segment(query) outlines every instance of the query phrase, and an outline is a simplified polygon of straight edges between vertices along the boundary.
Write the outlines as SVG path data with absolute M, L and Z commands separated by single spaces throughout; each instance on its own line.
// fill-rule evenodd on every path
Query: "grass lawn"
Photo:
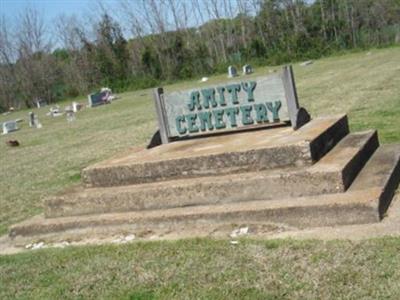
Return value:
M 150 299 L 154 296 L 185 298 L 256 298 L 287 299 L 334 298 L 383 298 L 400 299 L 400 239 L 388 238 L 355 243 L 338 241 L 326 243 L 317 241 L 297 242 L 290 241 L 268 242 L 245 240 L 235 247 L 226 241 L 203 239 L 174 242 L 150 242 L 119 246 L 75 247 L 64 249 L 48 249 L 0 258 L 0 299 L 16 296 L 22 298 L 109 298 Z M 45 115 L 49 108 L 34 109 L 43 125 L 43 129 L 30 129 L 27 122 L 19 123 L 21 130 L 0 138 L 0 235 L 6 233 L 8 226 L 42 212 L 41 199 L 45 196 L 54 194 L 80 181 L 80 170 L 90 164 L 125 151 L 130 147 L 146 145 L 156 128 L 151 89 L 120 94 L 121 99 L 111 104 L 78 112 L 76 122 L 68 124 L 65 117 L 51 118 Z M 314 116 L 348 112 L 351 130 L 374 128 L 379 130 L 380 142 L 385 143 L 400 142 L 400 47 L 349 54 L 322 59 L 307 67 L 294 66 L 294 70 L 300 103 Z M 186 81 L 163 87 L 168 91 L 215 83 L 226 80 L 226 74 L 212 77 L 206 84 L 195 81 Z M 29 109 L 0 117 L 0 122 L 20 118 L 27 120 Z M 7 147 L 5 141 L 9 139 L 17 139 L 22 145 L 16 148 Z M 258 68 L 253 76 L 259 76 L 279 67 Z
M 0 270 L 1 278 L 0 298 L 51 299 L 177 299 L 377 299 L 400 299 L 400 239 L 385 238 L 361 242 L 337 241 L 328 242 L 312 241 L 265 241 L 243 240 L 237 245 L 232 245 L 227 241 L 203 239 L 196 239 L 171 242 L 141 242 L 117 246 L 113 245 L 78 247 L 73 247 L 66 249 L 49 249 L 9 256 L 0 256 Z

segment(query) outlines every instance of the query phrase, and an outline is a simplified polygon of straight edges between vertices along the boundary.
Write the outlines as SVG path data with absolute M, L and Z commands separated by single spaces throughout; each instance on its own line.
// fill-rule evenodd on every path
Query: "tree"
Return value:
M 123 80 L 128 76 L 127 62 L 129 59 L 127 48 L 127 43 L 123 35 L 119 24 L 111 18 L 108 14 L 104 14 L 101 20 L 96 27 L 96 39 L 94 43 L 93 59 L 95 63 L 100 71 L 102 78 L 102 83 L 109 84 L 112 86 Z
M 58 71 L 55 58 L 50 53 L 52 48 L 52 44 L 46 33 L 43 17 L 37 10 L 28 7 L 20 17 L 19 22 L 19 29 L 17 35 L 17 46 L 18 57 L 16 63 L 16 77 L 19 88 L 20 95 L 27 107 L 31 107 L 32 103 L 35 99 L 43 98 L 52 103 L 56 98 L 54 87 L 58 79 L 59 72 Z
M 12 39 L 11 40 L 10 26 L 5 17 L 1 15 L 0 20 L 0 111 L 4 111 L 10 107 L 14 107 L 19 105 L 17 98 L 17 90 L 15 68 L 13 63 L 15 59 L 14 54 L 14 45 Z

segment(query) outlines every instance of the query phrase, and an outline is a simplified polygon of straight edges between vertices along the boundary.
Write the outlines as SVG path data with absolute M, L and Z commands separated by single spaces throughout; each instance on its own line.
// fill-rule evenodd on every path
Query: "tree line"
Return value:
M 95 17 L 88 21 L 73 15 L 60 15 L 54 23 L 47 25 L 44 21 L 43 15 L 33 8 L 28 8 L 13 26 L 3 14 L 0 19 L 0 111 L 13 107 L 31 107 L 35 99 L 43 99 L 50 102 L 86 94 L 106 85 L 116 91 L 152 87 L 162 82 L 196 77 L 219 72 L 226 72 L 228 65 L 250 63 L 257 65 L 268 64 L 279 64 L 302 59 L 316 58 L 347 49 L 360 49 L 393 45 L 400 42 L 400 0 L 319 0 L 315 1 L 293 0 L 138 0 L 134 1 L 120 0 L 118 9 L 111 9 L 100 3 Z

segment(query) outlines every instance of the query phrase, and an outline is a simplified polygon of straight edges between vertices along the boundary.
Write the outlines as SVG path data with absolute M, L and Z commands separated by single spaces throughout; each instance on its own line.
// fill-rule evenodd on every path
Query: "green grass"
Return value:
M 239 245 L 231 245 L 228 241 L 220 240 L 196 239 L 171 242 L 141 242 L 117 246 L 113 245 L 78 247 L 73 247 L 66 249 L 47 249 L 10 256 L 0 256 L 0 267 L 1 281 L 0 298 L 45 299 L 256 299 L 400 299 L 400 239 L 386 238 L 360 242 L 338 241 L 327 242 L 315 241 L 268 241 L 240 240 Z
M 171 298 L 235 298 L 292 299 L 329 298 L 368 299 L 385 298 L 398 299 L 400 295 L 399 275 L 400 239 L 390 238 L 355 243 L 347 242 L 302 242 L 280 241 L 263 242 L 247 240 L 235 247 L 226 242 L 204 239 L 175 242 L 137 243 L 130 245 L 69 248 L 64 250 L 48 249 L 0 258 L 0 298 L 81 298 L 111 298 L 134 299 Z M 20 124 L 22 130 L 0 137 L 0 234 L 6 234 L 8 226 L 42 212 L 42 197 L 55 194 L 72 185 L 79 184 L 81 168 L 127 150 L 133 146 L 141 146 L 147 143 L 156 128 L 155 116 L 151 89 L 121 94 L 121 99 L 111 104 L 79 112 L 74 123 L 68 124 L 65 117 L 53 118 L 45 116 L 48 108 L 34 109 L 43 125 L 43 129 L 30 129 L 26 121 Z M 307 67 L 293 66 L 301 105 L 307 108 L 313 117 L 348 112 L 351 130 L 378 129 L 381 143 L 400 142 L 400 48 L 372 50 L 371 56 L 363 52 L 322 59 Z M 185 81 L 164 87 L 168 91 L 182 89 L 225 81 L 226 75 L 212 77 L 206 84 L 193 81 Z M 27 120 L 29 109 L 0 117 L 0 122 L 20 118 Z M 17 148 L 7 147 L 5 141 L 9 139 L 17 139 L 22 145 Z M 256 77 L 279 67 L 263 67 L 256 70 Z

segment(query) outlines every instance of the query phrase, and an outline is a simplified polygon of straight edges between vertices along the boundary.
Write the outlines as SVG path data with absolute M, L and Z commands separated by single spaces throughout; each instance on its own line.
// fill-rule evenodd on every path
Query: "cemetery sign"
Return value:
M 190 90 L 164 94 L 162 88 L 156 89 L 154 93 L 162 143 L 167 143 L 172 140 L 179 138 L 232 130 L 258 126 L 265 126 L 271 124 L 291 124 L 295 129 L 309 120 L 308 114 L 299 108 L 291 67 L 285 67 L 281 72 L 268 76 L 251 79 L 247 78 L 239 81 L 232 81 L 214 86 L 197 88 Z M 302 111 L 301 121 L 299 117 L 299 111 Z

